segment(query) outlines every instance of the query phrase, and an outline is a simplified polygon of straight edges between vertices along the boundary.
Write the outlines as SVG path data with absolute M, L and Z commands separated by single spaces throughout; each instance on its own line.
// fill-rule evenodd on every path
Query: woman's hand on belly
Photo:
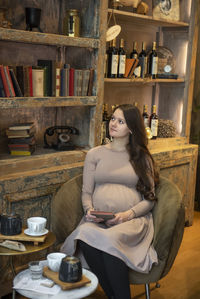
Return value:
M 130 220 L 134 218 L 135 215 L 133 210 L 131 209 L 128 210 L 124 212 L 115 213 L 115 217 L 112 219 L 106 221 L 106 225 L 109 226 L 110 226 L 122 223 Z

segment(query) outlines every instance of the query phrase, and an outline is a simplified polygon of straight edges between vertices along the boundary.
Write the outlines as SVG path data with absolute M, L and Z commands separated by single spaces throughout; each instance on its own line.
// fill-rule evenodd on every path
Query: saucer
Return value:
M 24 232 L 26 235 L 33 236 L 42 236 L 48 233 L 48 229 L 45 229 L 41 232 L 40 232 L 36 233 L 38 232 L 34 233 L 30 232 L 28 228 L 24 230 Z

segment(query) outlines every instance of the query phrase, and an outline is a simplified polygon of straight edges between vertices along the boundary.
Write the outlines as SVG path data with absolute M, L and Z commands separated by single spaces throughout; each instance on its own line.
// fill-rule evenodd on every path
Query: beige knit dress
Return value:
M 153 221 L 151 212 L 154 202 L 143 199 L 136 189 L 138 178 L 134 170 L 129 161 L 129 154 L 125 151 L 114 151 L 104 145 L 93 148 L 88 152 L 85 160 L 83 176 L 82 203 L 85 211 L 90 208 L 97 210 L 109 211 L 115 213 L 122 212 L 134 207 L 136 217 L 129 221 L 109 227 L 101 223 L 87 222 L 84 217 L 79 225 L 68 237 L 60 250 L 70 255 L 76 254 L 77 240 L 81 240 L 92 246 L 115 256 L 121 259 L 131 268 L 139 272 L 148 273 L 151 268 L 153 263 L 157 263 L 157 254 L 151 244 L 154 232 Z M 85 261 L 82 260 L 84 266 Z M 154 185 L 151 189 L 154 190 Z

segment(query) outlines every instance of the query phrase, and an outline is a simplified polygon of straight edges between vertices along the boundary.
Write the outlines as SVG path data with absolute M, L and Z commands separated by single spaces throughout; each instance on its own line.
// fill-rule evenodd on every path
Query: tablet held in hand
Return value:
M 90 214 L 99 218 L 103 218 L 101 219 L 108 220 L 114 218 L 115 216 L 112 212 L 98 211 L 91 211 Z

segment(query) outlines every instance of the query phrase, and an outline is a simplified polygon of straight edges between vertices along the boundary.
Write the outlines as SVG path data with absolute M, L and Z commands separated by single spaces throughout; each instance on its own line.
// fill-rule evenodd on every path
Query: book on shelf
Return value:
M 44 69 L 38 68 L 32 68 L 32 76 L 33 92 L 33 97 L 43 97 L 44 95 Z
M 14 70 L 16 75 L 17 80 L 20 87 L 21 91 L 24 97 L 24 67 L 21 65 L 17 65 Z
M 13 69 L 11 67 L 9 70 L 11 78 L 13 83 L 13 88 L 14 86 L 15 93 L 17 97 L 22 97 L 23 95 L 20 87 L 15 74 Z
M 60 72 L 60 96 L 69 96 L 69 68 L 62 68 Z
M 88 69 L 83 69 L 82 72 L 82 85 L 81 92 L 81 96 L 87 96 L 88 88 L 89 84 L 90 70 Z
M 34 126 L 34 122 L 27 122 L 23 123 L 20 123 L 14 124 L 9 127 L 9 130 L 28 130 L 32 129 L 35 125 Z
M 8 144 L 8 149 L 11 151 L 33 151 L 35 148 L 35 143 L 34 145 L 24 144 Z
M 55 92 L 55 96 L 58 97 L 60 96 L 60 78 L 61 80 L 60 76 L 61 78 L 60 73 L 61 69 L 60 67 L 56 67 L 55 72 L 55 89 L 56 87 Z
M 44 68 L 45 72 L 45 87 L 46 85 L 45 91 L 45 95 L 48 96 L 53 96 L 53 65 L 54 62 L 51 60 L 41 60 L 41 59 L 37 61 L 38 66 L 39 66 Z
M 15 97 L 15 93 L 12 81 L 9 70 L 8 66 L 4 66 L 5 77 L 6 77 L 7 82 L 10 94 L 11 97 Z
M 10 126 L 6 131 L 6 135 L 7 133 L 8 138 L 14 138 L 29 137 L 33 136 L 36 130 L 34 124 L 34 123 L 30 122 L 32 123 L 25 123 L 17 124 Z
M 11 155 L 16 156 L 28 156 L 32 155 L 32 154 L 34 151 L 35 150 L 31 151 L 27 150 L 19 151 L 15 150 L 11 150 L 10 153 Z
M 88 87 L 87 96 L 92 96 L 93 83 L 94 79 L 94 69 L 92 68 L 90 68 L 90 72 L 89 79 Z
M 20 131 L 22 130 L 18 131 L 12 131 L 6 130 L 7 137 L 10 138 L 19 138 L 24 137 L 22 138 L 29 137 L 30 137 L 34 135 L 35 131 L 29 132 L 25 131 L 27 130 Z
M 29 85 L 28 83 L 29 87 L 29 96 L 32 97 L 33 97 L 33 84 L 32 71 L 32 67 L 29 66 L 28 69 L 28 77 Z
M 9 90 L 8 83 L 7 81 L 5 72 L 4 67 L 3 65 L 0 65 L 0 74 L 2 79 L 5 95 L 6 97 L 10 97 L 11 95 Z
M 21 145 L 29 144 L 31 145 L 36 143 L 34 134 L 33 136 L 29 137 L 25 137 L 24 139 L 24 137 L 18 138 L 11 138 L 8 140 L 8 144 Z
M 80 69 L 75 69 L 74 72 L 74 96 L 81 96 L 82 88 L 82 70 Z
M 32 66 L 28 65 L 16 65 L 18 66 L 14 67 L 13 68 L 15 74 L 19 85 L 22 93 L 24 97 L 26 97 L 33 96 L 32 75 Z
M 74 68 L 70 68 L 69 73 L 69 96 L 74 96 L 74 74 L 75 70 Z
M 5 97 L 5 93 L 3 83 L 3 81 L 0 73 L 0 97 Z

